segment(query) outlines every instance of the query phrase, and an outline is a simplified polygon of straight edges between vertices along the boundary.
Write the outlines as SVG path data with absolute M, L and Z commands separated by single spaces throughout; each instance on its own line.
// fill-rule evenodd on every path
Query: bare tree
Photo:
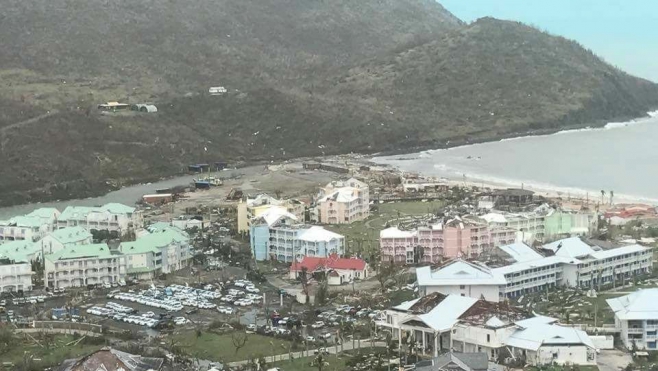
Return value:
M 236 331 L 232 333 L 232 342 L 235 348 L 235 354 L 237 354 L 241 348 L 245 346 L 248 338 L 247 337 L 246 333 L 238 332 Z

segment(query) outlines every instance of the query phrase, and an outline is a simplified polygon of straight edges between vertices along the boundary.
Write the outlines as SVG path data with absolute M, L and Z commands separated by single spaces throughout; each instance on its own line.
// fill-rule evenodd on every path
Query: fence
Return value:
M 62 321 L 34 321 L 31 326 L 35 329 L 48 329 L 59 330 L 56 332 L 66 333 L 83 332 L 87 333 L 102 334 L 103 327 L 100 325 L 86 323 L 82 323 Z

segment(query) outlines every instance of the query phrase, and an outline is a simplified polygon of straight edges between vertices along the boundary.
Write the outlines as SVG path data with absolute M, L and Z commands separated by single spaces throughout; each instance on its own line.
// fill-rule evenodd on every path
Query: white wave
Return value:
M 658 110 L 654 111 L 647 112 L 648 116 L 652 117 L 650 118 L 657 117 L 658 117 Z
M 557 135 L 573 133 L 578 132 L 582 132 L 598 130 L 594 128 L 588 126 L 588 127 L 577 129 L 564 130 L 556 132 L 556 133 L 550 135 Z

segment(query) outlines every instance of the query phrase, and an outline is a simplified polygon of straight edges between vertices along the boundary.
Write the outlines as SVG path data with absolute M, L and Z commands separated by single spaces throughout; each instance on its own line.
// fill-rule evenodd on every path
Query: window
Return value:
M 487 334 L 487 342 L 490 342 L 490 334 Z
M 460 285 L 460 289 L 463 289 L 461 290 L 465 289 L 465 285 Z

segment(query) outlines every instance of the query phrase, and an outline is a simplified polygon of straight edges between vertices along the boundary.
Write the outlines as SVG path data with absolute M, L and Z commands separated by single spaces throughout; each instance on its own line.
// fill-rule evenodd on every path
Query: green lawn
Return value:
M 11 362 L 17 365 L 22 364 L 25 354 L 32 356 L 31 363 L 43 368 L 49 367 L 61 364 L 65 359 L 76 358 L 92 352 L 100 348 L 100 345 L 86 345 L 81 342 L 77 345 L 65 345 L 73 341 L 73 336 L 61 335 L 55 336 L 49 347 L 43 342 L 44 347 L 40 346 L 27 337 L 19 333 L 15 335 L 16 340 L 14 345 L 0 357 L 3 362 Z
M 597 371 L 599 370 L 598 366 L 588 365 L 583 366 L 574 366 L 576 367 L 568 366 L 544 366 L 540 367 L 532 366 L 524 368 L 527 371 Z
M 220 362 L 231 362 L 245 360 L 253 357 L 266 356 L 277 354 L 287 353 L 290 345 L 289 341 L 263 336 L 256 334 L 247 334 L 247 340 L 245 346 L 236 353 L 236 349 L 233 343 L 232 335 L 230 333 L 221 335 L 204 331 L 199 338 L 193 330 L 175 335 L 176 339 L 185 350 L 195 357 Z
M 326 228 L 330 230 L 345 236 L 348 250 L 351 254 L 360 253 L 364 256 L 369 257 L 371 251 L 378 251 L 379 247 L 379 233 L 388 224 L 392 226 L 397 224 L 398 215 L 402 219 L 412 216 L 419 216 L 434 212 L 446 203 L 443 201 L 434 201 L 428 202 L 411 201 L 407 202 L 400 202 L 377 204 L 378 210 L 372 212 L 370 217 L 366 220 L 352 223 L 348 225 L 327 225 Z
M 318 370 L 317 366 L 313 366 L 311 365 L 315 358 L 316 357 L 307 357 L 303 358 L 299 358 L 292 361 L 287 360 L 283 361 L 275 362 L 267 367 L 278 367 L 286 371 L 305 371 Z M 347 357 L 343 356 L 327 355 L 324 360 L 325 364 L 322 370 L 327 371 L 341 371 L 347 369 L 346 363 Z

